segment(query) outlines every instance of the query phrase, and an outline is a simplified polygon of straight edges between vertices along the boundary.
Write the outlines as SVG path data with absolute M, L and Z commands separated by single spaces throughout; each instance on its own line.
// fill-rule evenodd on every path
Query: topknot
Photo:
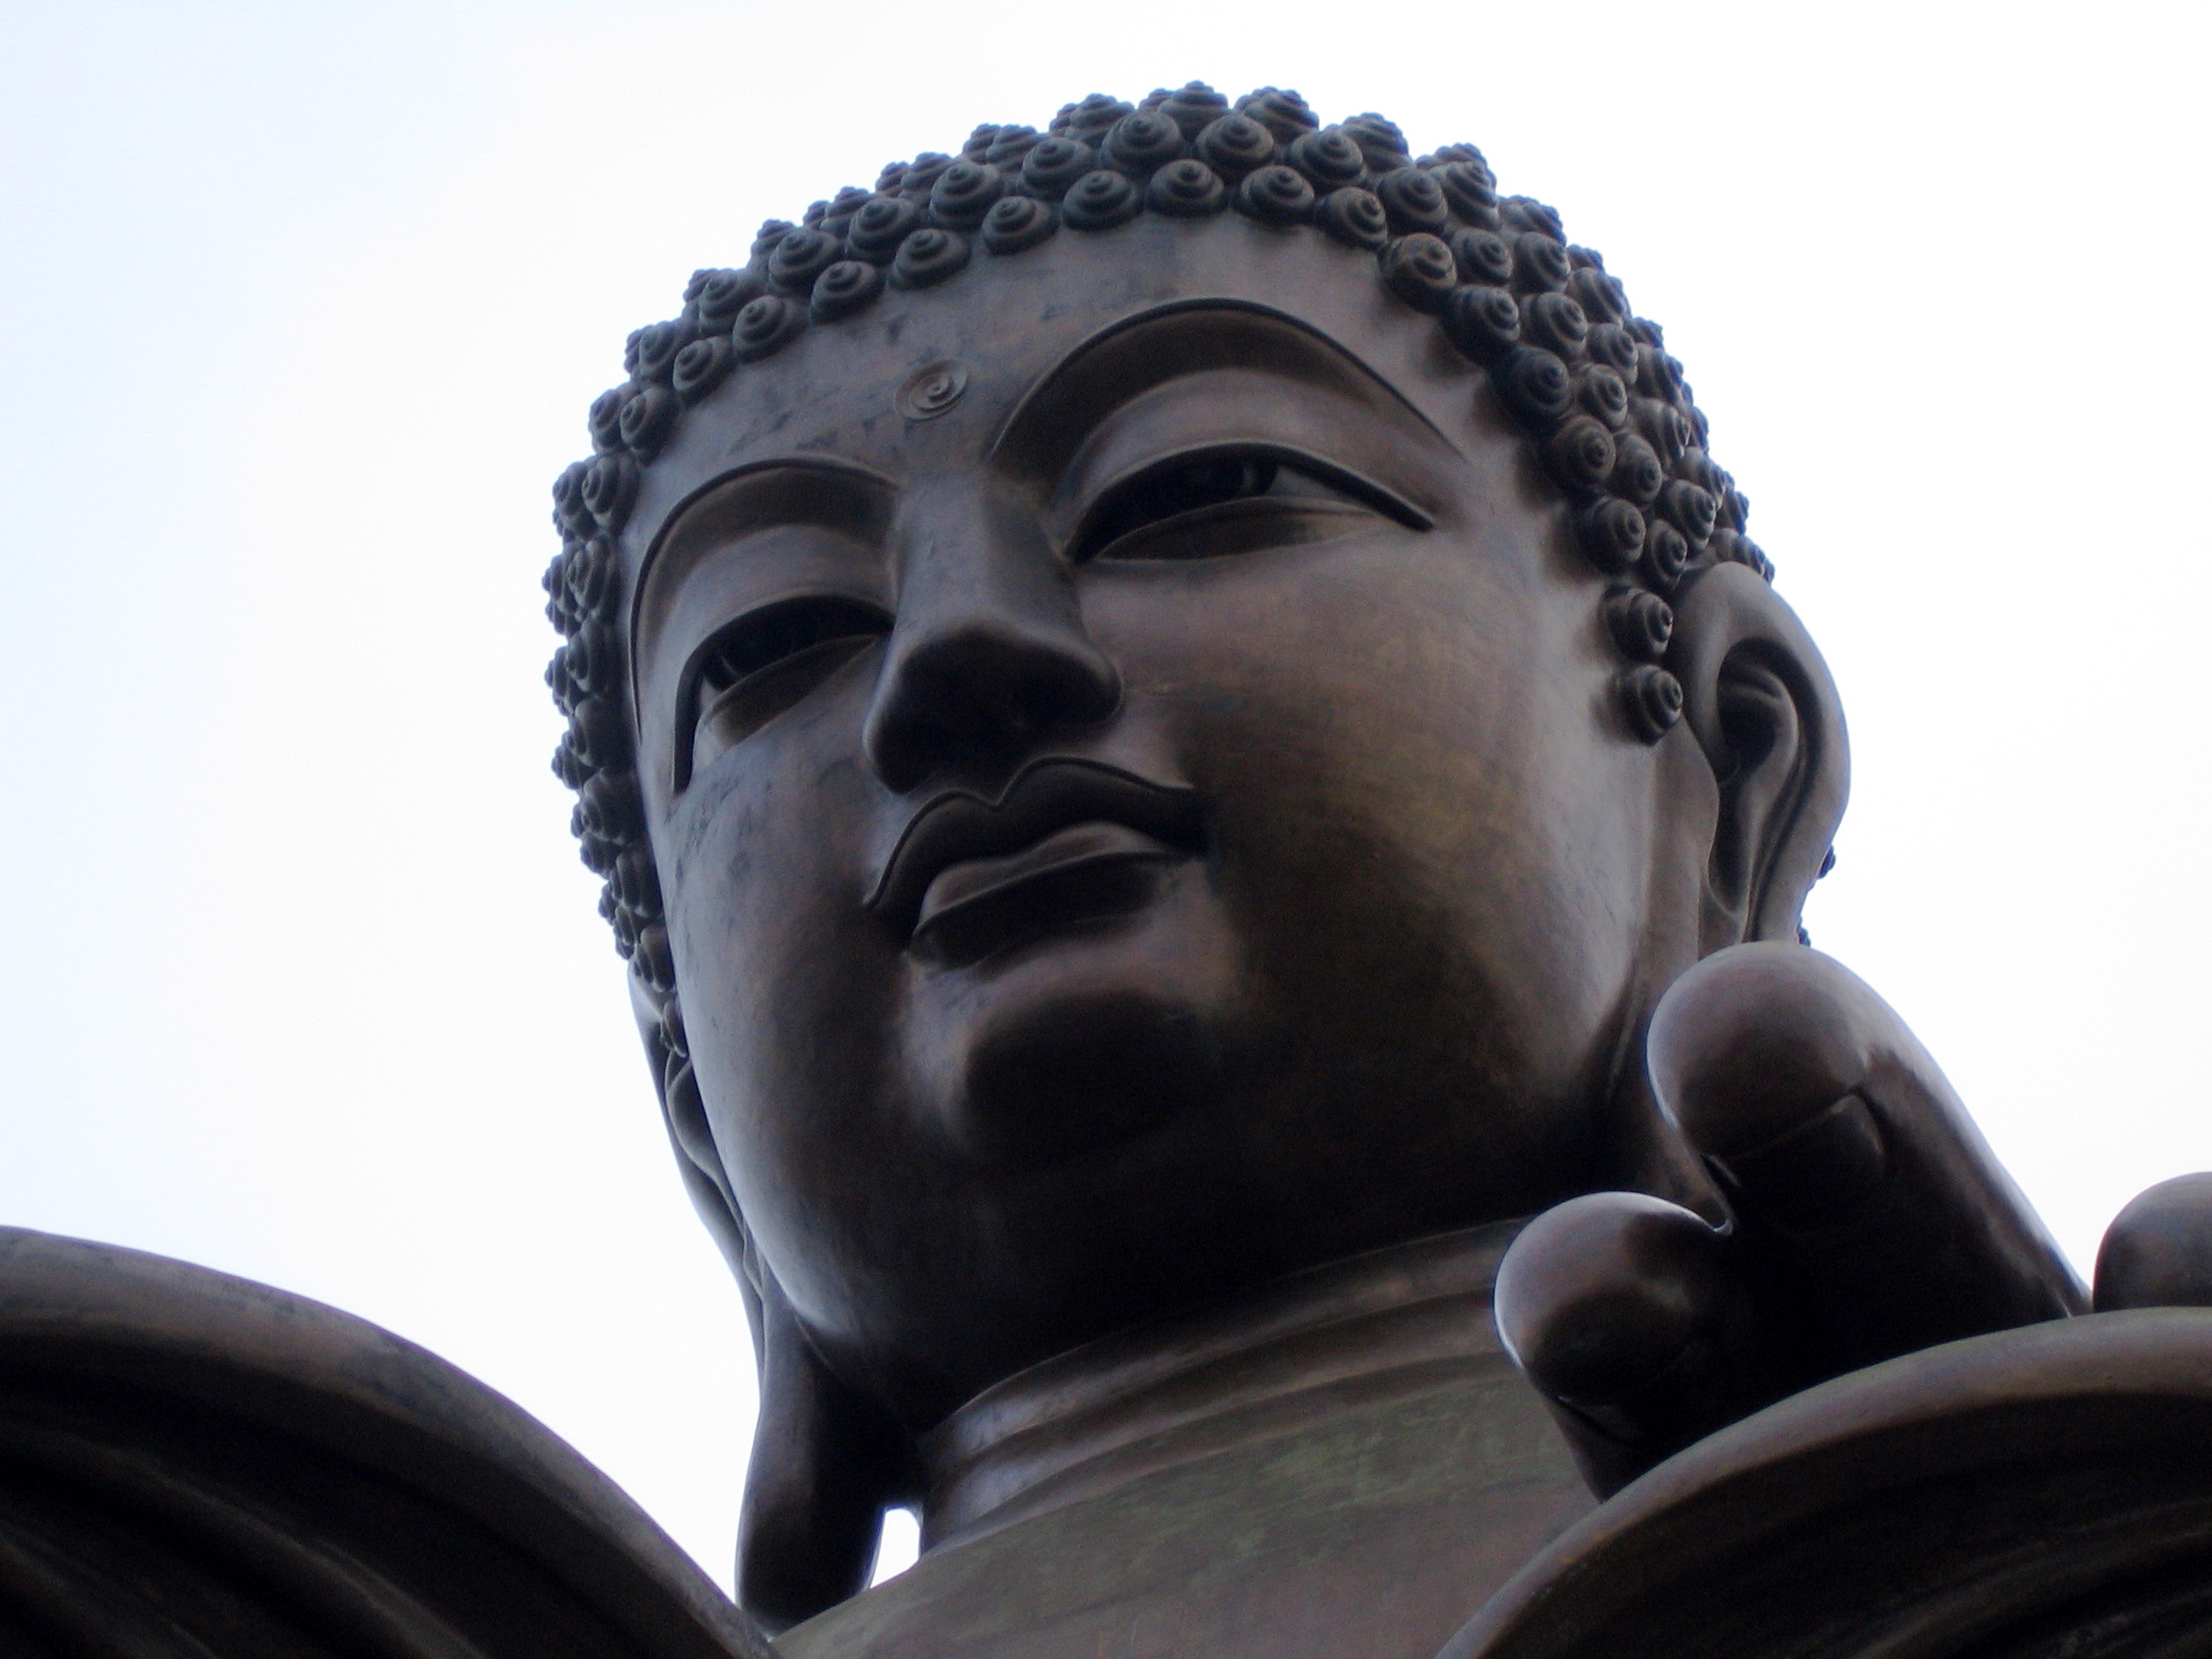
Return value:
M 1231 209 L 1265 226 L 1310 228 L 1375 254 L 1377 280 L 1410 308 L 1432 314 L 1526 433 L 1564 498 L 1586 559 L 1607 578 L 1604 631 L 1619 650 L 1618 705 L 1625 729 L 1656 743 L 1680 715 L 1682 689 L 1661 664 L 1672 619 L 1664 599 L 1695 566 L 1740 562 L 1771 580 L 1771 566 L 1744 533 L 1749 502 L 1706 452 L 1707 426 L 1657 324 L 1633 314 L 1624 289 L 1593 250 L 1568 244 L 1559 214 L 1529 197 L 1500 198 L 1481 150 L 1451 143 L 1414 161 L 1401 129 L 1373 112 L 1325 128 L 1298 92 L 1266 87 L 1234 101 L 1196 82 L 1129 103 L 1098 92 L 1060 108 L 1043 134 L 1028 126 L 977 126 L 955 154 L 929 152 L 886 166 L 870 191 L 849 186 L 793 222 L 766 221 L 742 267 L 699 269 L 683 289 L 681 315 L 631 334 L 622 359 L 628 380 L 593 402 L 587 424 L 593 454 L 555 480 L 553 514 L 564 543 L 545 574 L 548 616 L 564 637 L 546 679 L 569 722 L 553 769 L 578 795 L 572 823 L 584 863 L 607 879 L 601 906 L 662 1025 L 652 1040 L 677 1074 L 684 1051 L 667 937 L 635 772 L 621 618 L 626 602 L 615 545 L 640 479 L 689 408 L 803 332 L 864 312 L 890 290 L 914 290 L 956 277 L 976 256 L 1014 257 L 1065 229 L 1098 235 L 1144 213 L 1196 219 Z

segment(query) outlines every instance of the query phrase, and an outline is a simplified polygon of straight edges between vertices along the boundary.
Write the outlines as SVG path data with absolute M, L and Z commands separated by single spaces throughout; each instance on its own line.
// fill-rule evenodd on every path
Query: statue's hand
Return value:
M 1647 1044 L 1651 1079 L 1662 1111 L 1714 1174 L 1734 1217 L 1718 1229 L 1688 1209 L 1643 1194 L 1606 1193 L 1579 1197 L 1537 1217 L 1510 1249 L 1498 1275 L 1495 1317 L 1506 1346 L 1565 1424 L 1592 1487 L 1604 1495 L 1680 1447 L 1774 1400 L 1840 1373 L 1941 1342 L 2082 1311 L 2085 1297 L 2062 1255 L 1973 1126 L 1939 1070 L 1891 1009 L 1835 961 L 1802 946 L 1755 943 L 1716 952 L 1672 985 L 1655 1012 Z

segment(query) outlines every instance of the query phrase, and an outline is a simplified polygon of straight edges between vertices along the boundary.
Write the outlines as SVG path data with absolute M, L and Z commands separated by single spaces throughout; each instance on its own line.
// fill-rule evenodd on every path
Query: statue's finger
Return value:
M 2212 1306 L 2212 1173 L 2195 1173 L 2167 1180 L 2150 1188 L 2125 1206 L 2107 1231 L 2099 1251 L 2094 1275 L 2094 1309 L 2100 1312 L 2145 1308 Z
M 1938 1068 L 1892 1010 L 1837 962 L 1800 945 L 1742 944 L 1708 958 L 1670 988 L 1654 1014 L 1647 1051 L 1659 1104 L 1714 1170 L 1737 1211 L 1748 1270 L 1762 1300 L 1762 1321 L 1813 1379 L 1943 1341 L 2064 1315 L 2085 1306 L 2082 1288 L 2057 1247 L 1973 1125 Z
M 1746 1397 L 1744 1301 L 1731 1276 L 1726 1238 L 1691 1211 L 1644 1194 L 1605 1193 L 1578 1197 L 1539 1216 L 1518 1237 L 1501 1262 L 1494 1296 L 1495 1318 L 1504 1346 L 1554 1411 L 1592 1489 L 1603 1497 L 1680 1448 L 1764 1401 Z

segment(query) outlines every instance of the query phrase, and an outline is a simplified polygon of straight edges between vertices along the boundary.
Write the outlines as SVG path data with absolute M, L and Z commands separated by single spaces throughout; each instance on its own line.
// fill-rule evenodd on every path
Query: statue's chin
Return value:
M 1198 1106 L 1219 1088 L 1223 1034 L 1235 994 L 1228 923 L 1198 867 L 1181 862 L 1128 868 L 1119 884 L 1102 883 L 1049 926 L 1032 911 L 1022 934 L 986 956 L 926 972 L 909 1007 L 908 1033 L 926 1092 L 939 1105 L 948 1133 L 968 1154 L 989 1162 L 1045 1163 L 1135 1136 Z

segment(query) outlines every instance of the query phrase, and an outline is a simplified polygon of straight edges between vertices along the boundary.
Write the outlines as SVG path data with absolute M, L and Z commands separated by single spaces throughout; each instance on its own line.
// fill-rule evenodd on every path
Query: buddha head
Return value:
M 1832 682 L 1745 531 L 1746 509 L 1660 332 L 1546 205 L 1498 193 L 1481 154 L 1458 144 L 1418 158 L 1381 116 L 1324 126 L 1296 94 L 1268 89 L 1232 103 L 1197 84 L 1138 104 L 1087 97 L 1047 128 L 978 127 L 958 157 L 929 153 L 759 233 L 745 263 L 696 273 L 677 316 L 630 337 L 626 381 L 591 406 L 592 455 L 558 480 L 549 613 L 566 637 L 548 676 L 570 724 L 555 759 L 620 950 L 681 1169 L 743 1287 L 762 1366 L 762 1409 L 741 1543 L 741 1597 L 773 1624 L 804 1616 L 863 1583 L 882 1508 L 919 1496 L 915 1439 L 982 1388 L 1090 1339 L 1361 1251 L 1530 1214 L 1583 1191 L 1634 1187 L 1695 1202 L 1699 1176 L 1662 1131 L 1642 1074 L 1641 1036 L 1659 993 L 1700 956 L 1742 940 L 1794 937 L 1845 795 L 1845 744 Z

